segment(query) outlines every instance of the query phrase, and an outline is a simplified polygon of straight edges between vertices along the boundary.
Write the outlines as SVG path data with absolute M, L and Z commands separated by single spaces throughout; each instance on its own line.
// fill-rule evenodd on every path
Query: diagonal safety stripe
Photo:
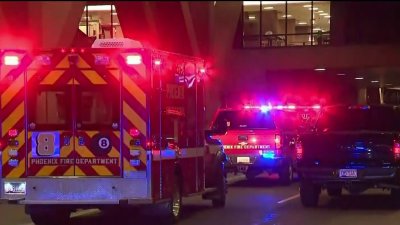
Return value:
M 19 91 L 23 88 L 24 84 L 24 76 L 22 75 L 20 75 L 1 95 L 1 108 L 4 109 L 7 104 L 12 100 Z M 27 71 L 27 81 L 29 82 L 30 80 L 36 72 L 34 71 Z
M 113 175 L 111 171 L 105 166 L 94 165 L 91 167 L 95 170 L 98 175 L 105 176 L 111 176 Z
M 56 69 L 66 69 L 70 67 L 69 61 L 68 59 L 68 55 L 67 55 L 57 64 Z
M 74 85 L 79 85 L 79 83 L 76 79 L 72 78 L 71 78 L 69 82 L 67 84 L 71 85 L 76 84 Z
M 111 150 L 107 155 L 107 156 L 112 157 L 119 157 L 120 155 L 119 151 L 114 147 L 113 146 Z
M 36 174 L 36 176 L 50 176 L 53 172 L 56 168 L 57 169 L 58 166 L 43 166 Z
M 123 102 L 123 113 L 126 118 L 143 134 L 146 135 L 147 133 L 147 129 L 146 122 L 130 107 L 124 100 Z
M 40 83 L 42 85 L 53 85 L 65 72 L 65 70 L 54 70 L 52 71 L 47 75 L 46 76 Z
M 4 120 L 2 124 L 2 130 L 5 132 L 11 129 L 24 115 L 24 102 L 21 102 L 9 116 L 5 119 Z
M 18 178 L 22 176 L 23 174 L 24 176 L 26 165 L 26 158 L 24 157 L 20 162 L 18 166 L 12 170 L 11 171 L 10 173 L 5 176 L 5 178 Z
M 18 135 L 16 139 L 19 143 L 18 152 L 20 152 L 22 147 L 25 143 L 25 130 L 22 130 Z M 9 154 L 2 154 L 2 165 L 5 165 L 7 163 L 10 158 Z M 5 150 L 4 148 L 4 152 L 9 152 L 7 151 L 11 148 L 9 145 Z M 12 147 L 13 148 L 15 149 L 15 147 Z M 23 149 L 22 150 L 23 152 Z
M 131 166 L 129 161 L 124 157 L 123 160 L 123 170 L 126 171 L 137 171 L 137 170 L 136 168 Z
M 81 70 L 81 72 L 92 84 L 97 85 L 103 85 L 108 83 L 96 72 L 97 71 L 92 70 Z
M 87 69 L 92 67 L 90 66 L 79 54 L 78 59 L 77 67 L 81 69 Z
M 23 87 L 24 85 L 24 76 L 20 75 L 12 83 L 2 94 L 1 97 L 1 108 L 3 109 L 14 97 Z
M 108 70 L 111 75 L 117 80 L 119 81 L 120 79 L 120 70 Z
M 74 166 L 70 166 L 67 171 L 64 171 L 66 172 L 62 175 L 66 176 L 69 176 L 74 174 Z
M 132 79 L 127 76 L 126 76 L 124 80 L 123 81 L 123 85 L 126 90 L 134 97 L 135 97 L 140 104 L 145 108 L 146 108 L 146 95 L 143 90 L 139 88 L 139 87 L 136 83 L 132 81 Z
M 141 63 L 138 65 L 133 65 L 132 67 L 137 73 L 139 75 L 143 78 L 146 78 L 146 67 L 145 63 Z M 120 55 L 124 58 L 125 58 L 131 53 L 123 53 Z

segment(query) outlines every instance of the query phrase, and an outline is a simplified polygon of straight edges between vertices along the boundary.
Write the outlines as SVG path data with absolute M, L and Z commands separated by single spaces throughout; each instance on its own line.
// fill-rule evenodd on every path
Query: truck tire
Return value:
M 284 167 L 279 173 L 279 179 L 280 183 L 286 186 L 290 185 L 292 183 L 293 179 L 293 168 L 291 164 L 288 164 L 290 165 Z
M 66 225 L 69 223 L 71 211 L 67 209 L 63 209 L 52 206 L 42 206 L 30 205 L 32 206 L 28 206 L 31 219 L 35 225 Z
M 212 198 L 212 203 L 213 207 L 218 208 L 220 208 L 225 207 L 226 201 L 227 188 L 228 186 L 227 181 L 226 174 L 224 170 L 224 165 L 221 161 L 221 165 L 219 166 L 217 174 L 218 174 L 218 179 L 216 184 L 217 192 L 217 197 L 213 199 Z
M 330 197 L 338 197 L 342 195 L 342 188 L 327 188 L 327 192 Z
M 315 184 L 314 184 L 310 181 L 306 180 L 302 180 L 300 183 L 300 198 L 301 202 L 304 207 L 316 207 L 318 204 L 319 197 L 321 189 L 321 187 Z
M 173 191 L 171 199 L 165 204 L 162 210 L 161 222 L 164 224 L 168 225 L 170 224 L 174 224 L 178 222 L 181 216 L 182 210 L 182 184 L 179 176 L 178 174 L 175 178 Z

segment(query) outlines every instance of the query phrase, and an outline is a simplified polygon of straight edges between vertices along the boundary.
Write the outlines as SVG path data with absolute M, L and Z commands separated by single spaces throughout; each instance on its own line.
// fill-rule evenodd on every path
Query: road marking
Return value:
M 98 209 L 87 209 L 89 210 L 84 210 L 76 212 L 71 214 L 71 218 L 78 217 L 80 216 L 96 213 L 101 211 Z M 35 225 L 35 224 L 31 222 L 32 223 L 20 224 L 23 225 Z
M 300 194 L 297 194 L 292 196 L 277 202 L 279 204 L 281 204 L 292 200 L 300 197 Z

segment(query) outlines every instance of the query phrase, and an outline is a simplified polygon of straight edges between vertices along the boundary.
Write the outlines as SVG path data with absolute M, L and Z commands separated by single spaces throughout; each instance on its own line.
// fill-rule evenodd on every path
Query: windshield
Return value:
M 389 131 L 393 131 L 400 130 L 400 115 L 398 111 L 391 108 L 384 108 L 358 109 L 351 109 L 343 107 L 334 108 L 324 111 L 317 124 L 317 129 L 324 131 L 333 130 L 337 131 L 342 130 L 370 130 Z
M 271 113 L 263 113 L 259 111 L 220 111 L 213 125 L 213 130 L 240 129 L 267 129 L 272 130 L 276 129 Z

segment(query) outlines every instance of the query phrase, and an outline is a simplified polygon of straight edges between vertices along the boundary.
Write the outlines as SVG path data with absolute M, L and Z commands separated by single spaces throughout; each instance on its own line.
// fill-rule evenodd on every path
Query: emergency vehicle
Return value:
M 203 95 L 205 68 L 205 62 L 201 59 L 145 47 L 140 42 L 128 39 L 98 39 L 89 49 L 59 49 L 43 51 L 2 50 L 0 54 L 1 102 L 0 119 L 1 123 L 0 192 L 1 198 L 26 205 L 26 209 L 35 224 L 67 224 L 71 212 L 83 208 L 101 208 L 108 205 L 161 205 L 168 219 L 175 221 L 181 214 L 182 197 L 203 193 L 203 198 L 212 200 L 213 205 L 220 207 L 225 205 L 226 183 L 223 162 L 224 158 L 222 145 L 204 137 L 204 110 Z
M 297 142 L 299 133 L 310 130 L 318 117 L 320 109 L 320 105 L 308 106 L 284 105 L 277 105 L 273 106 L 270 104 L 258 106 L 246 105 L 242 107 L 234 108 L 226 108 L 218 110 L 211 125 L 211 128 L 214 138 L 219 139 L 223 143 L 225 152 L 229 160 L 230 171 L 244 173 L 248 179 L 252 179 L 264 171 L 270 174 L 278 172 L 281 183 L 286 185 L 290 184 L 293 179 L 293 174 L 296 168 Z

